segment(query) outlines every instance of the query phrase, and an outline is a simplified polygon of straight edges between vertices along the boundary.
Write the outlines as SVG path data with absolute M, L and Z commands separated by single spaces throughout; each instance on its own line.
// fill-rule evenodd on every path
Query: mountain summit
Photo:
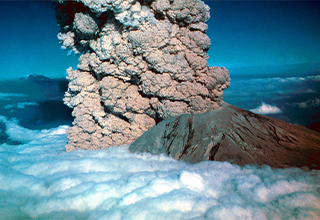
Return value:
M 298 167 L 308 167 L 312 169 L 320 169 L 320 134 L 314 131 L 308 129 L 303 126 L 293 125 L 279 120 L 264 116 L 224 103 L 221 109 L 206 113 L 200 114 L 186 114 L 168 119 L 161 122 L 139 138 L 130 146 L 130 150 L 134 152 L 147 152 L 155 154 L 166 154 L 176 159 L 192 163 L 209 160 L 222 161 L 228 161 L 235 164 L 242 165 L 252 164 L 261 165 L 268 165 L 275 168 Z

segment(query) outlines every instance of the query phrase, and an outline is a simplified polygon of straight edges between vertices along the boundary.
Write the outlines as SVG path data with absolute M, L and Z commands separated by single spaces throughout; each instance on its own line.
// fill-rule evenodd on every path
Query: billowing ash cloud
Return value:
M 65 152 L 64 147 L 67 141 L 66 132 L 67 126 L 62 126 L 45 130 L 31 130 L 21 127 L 15 122 L 0 116 L 0 122 L 5 124 L 5 131 L 11 140 L 22 143 L 17 145 L 0 144 L 0 213 L 1 219 L 90 219 L 94 220 L 115 219 L 162 219 L 251 219 L 255 220 L 278 219 L 318 219 L 320 215 L 320 201 L 319 186 L 320 170 L 305 171 L 296 168 L 284 169 L 272 169 L 267 166 L 258 167 L 254 166 L 241 167 L 225 162 L 207 161 L 192 165 L 162 155 L 136 154 L 130 153 L 126 146 L 95 151 L 77 150 L 70 152 Z
M 69 143 L 66 148 L 70 150 L 77 148 L 92 149 L 131 143 L 135 139 L 158 122 L 169 117 L 184 113 L 199 113 L 219 109 L 223 102 L 223 90 L 229 86 L 230 79 L 228 71 L 224 68 L 208 67 L 208 57 L 207 52 L 211 44 L 210 40 L 206 34 L 207 26 L 206 22 L 209 18 L 209 7 L 199 0 L 176 0 L 118 1 L 79 0 L 75 1 L 59 1 L 56 10 L 56 17 L 61 30 L 58 36 L 63 48 L 72 50 L 81 54 L 77 70 L 68 69 L 69 88 L 64 100 L 67 105 L 73 109 L 74 123 L 68 132 Z

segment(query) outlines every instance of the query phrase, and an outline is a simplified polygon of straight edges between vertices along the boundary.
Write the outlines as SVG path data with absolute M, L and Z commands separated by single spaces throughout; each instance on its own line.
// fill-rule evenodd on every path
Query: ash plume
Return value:
M 140 1 L 132 0 L 123 1 L 109 0 L 77 0 L 75 1 L 57 1 L 56 14 L 57 21 L 61 29 L 58 38 L 64 49 L 68 49 L 80 54 L 79 63 L 76 71 L 71 68 L 67 70 L 69 83 L 68 90 L 65 95 L 64 101 L 73 111 L 74 120 L 73 125 L 68 131 L 68 137 L 69 141 L 66 147 L 68 151 L 79 148 L 90 149 L 97 149 L 131 143 L 146 131 L 162 120 L 185 113 L 201 113 L 219 109 L 223 103 L 223 92 L 230 84 L 229 71 L 224 68 L 208 66 L 208 56 L 207 52 L 211 44 L 210 40 L 206 34 L 208 26 L 206 22 L 209 18 L 209 7 L 200 0 L 144 0 Z

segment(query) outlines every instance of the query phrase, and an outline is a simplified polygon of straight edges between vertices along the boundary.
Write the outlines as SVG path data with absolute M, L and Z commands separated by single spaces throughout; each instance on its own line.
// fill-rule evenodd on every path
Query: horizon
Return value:
M 209 66 L 224 66 L 230 71 L 231 85 L 224 93 L 224 100 L 234 105 L 248 110 L 263 107 L 261 103 L 265 103 L 281 110 L 282 114 L 273 114 L 272 117 L 277 117 L 288 122 L 302 124 L 316 129 L 320 120 L 319 109 L 319 77 L 309 77 L 320 75 L 320 27 L 320 23 L 309 18 L 320 18 L 320 14 L 314 14 L 315 6 L 319 3 L 311 2 L 307 3 L 299 2 L 206 2 L 211 8 L 211 18 L 208 23 L 209 27 L 207 33 L 211 41 L 211 47 L 208 53 L 210 58 L 208 62 Z M 48 1 L 44 2 L 0 2 L 0 11 L 0 17 L 5 30 L 1 37 L 0 46 L 3 48 L 0 53 L 2 68 L 0 72 L 0 80 L 5 86 L 7 80 L 15 80 L 33 75 L 43 76 L 52 79 L 66 80 L 66 69 L 72 66 L 74 70 L 78 63 L 78 58 L 74 54 L 67 56 L 68 50 L 61 50 L 57 35 L 59 30 L 54 13 L 54 4 Z M 297 61 L 297 57 L 306 57 L 301 62 L 291 63 Z M 1 93 L 10 92 L 4 89 L 9 87 L 4 86 Z M 269 34 L 267 38 L 258 38 L 267 33 Z M 29 110 L 34 110 L 38 106 L 31 106 Z M 15 111 L 8 108 L 5 113 L 11 115 L 8 111 Z M 289 20 L 288 26 L 281 29 Z M 289 56 L 283 57 L 283 53 Z M 42 91 L 47 87 L 41 87 Z M 9 38 L 11 44 L 7 43 Z M 302 109 L 301 106 L 308 106 Z

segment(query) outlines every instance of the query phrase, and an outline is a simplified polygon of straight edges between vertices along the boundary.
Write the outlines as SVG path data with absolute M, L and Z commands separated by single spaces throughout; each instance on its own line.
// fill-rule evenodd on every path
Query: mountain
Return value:
M 261 165 L 268 165 L 275 168 L 298 167 L 308 167 L 312 169 L 320 169 L 320 133 L 310 130 L 303 126 L 293 125 L 280 120 L 260 115 L 225 103 L 221 109 L 203 114 L 186 114 L 163 121 L 144 134 L 133 143 L 130 147 L 130 151 L 135 152 L 148 152 L 154 154 L 166 154 L 176 159 L 192 163 L 209 160 L 222 161 L 228 161 L 235 164 L 242 165 L 252 164 Z
M 10 80 L 0 81 L 0 92 L 7 93 L 15 93 L 24 94 L 29 97 L 33 99 L 33 101 L 56 100 L 62 100 L 64 93 L 67 89 L 68 81 L 65 79 L 53 79 L 40 75 L 27 75 L 29 76 L 22 77 L 18 79 L 14 79 Z
M 44 129 L 63 124 L 71 124 L 73 119 L 71 115 L 72 110 L 63 104 L 63 100 L 64 94 L 68 87 L 68 81 L 65 79 L 53 79 L 40 75 L 28 75 L 28 76 L 10 80 L 0 81 L 0 100 L 0 114 L 8 118 L 16 118 L 19 120 L 19 124 L 30 129 Z M 1 135 L 0 137 L 0 143 L 1 141 Z
M 33 74 L 29 74 L 31 75 L 27 75 L 19 78 L 19 80 L 32 81 L 50 81 L 51 79 L 45 76 L 41 75 Z

